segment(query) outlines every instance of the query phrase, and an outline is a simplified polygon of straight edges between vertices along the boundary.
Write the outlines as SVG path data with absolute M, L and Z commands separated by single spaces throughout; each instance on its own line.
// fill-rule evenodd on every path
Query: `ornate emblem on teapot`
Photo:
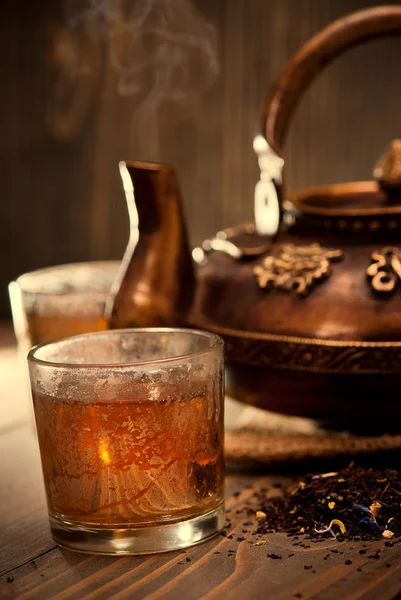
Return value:
M 254 271 L 260 288 L 267 289 L 281 289 L 285 291 L 293 291 L 301 295 L 307 295 L 315 284 L 331 275 L 330 261 L 342 259 L 343 255 L 342 250 L 331 250 L 322 247 L 317 243 L 306 246 L 296 246 L 288 244 L 280 248 L 277 256 L 267 256 L 261 265 L 255 266 Z
M 373 289 L 379 292 L 393 292 L 396 287 L 401 280 L 401 247 L 386 247 L 372 253 L 372 264 L 368 267 L 367 272 L 368 276 L 372 278 L 371 282 Z

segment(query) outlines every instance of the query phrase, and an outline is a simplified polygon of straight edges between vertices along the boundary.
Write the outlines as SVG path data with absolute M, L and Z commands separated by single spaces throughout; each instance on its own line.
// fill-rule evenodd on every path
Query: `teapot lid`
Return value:
M 288 211 L 298 215 L 304 221 L 319 227 L 330 228 L 336 226 L 342 230 L 351 229 L 355 231 L 367 230 L 373 232 L 383 228 L 390 230 L 398 229 L 401 225 L 401 139 L 395 139 L 388 146 L 377 162 L 373 170 L 374 180 L 335 184 L 308 188 L 289 195 Z

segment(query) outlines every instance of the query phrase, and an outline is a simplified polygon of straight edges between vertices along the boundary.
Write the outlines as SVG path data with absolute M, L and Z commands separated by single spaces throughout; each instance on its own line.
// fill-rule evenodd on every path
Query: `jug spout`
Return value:
M 184 326 L 192 303 L 195 283 L 194 269 L 181 206 L 181 194 L 175 170 L 169 165 L 132 161 L 120 163 L 120 169 L 127 201 L 131 224 L 131 237 L 122 264 L 120 273 L 114 286 L 105 313 L 111 328 L 169 326 Z

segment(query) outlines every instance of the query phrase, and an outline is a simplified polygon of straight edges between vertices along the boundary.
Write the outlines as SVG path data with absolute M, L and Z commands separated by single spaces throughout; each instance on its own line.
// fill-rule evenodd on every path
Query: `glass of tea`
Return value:
M 120 261 L 94 261 L 60 265 L 42 269 L 25 274 L 9 284 L 9 292 L 15 333 L 21 349 L 28 351 L 34 345 L 78 334 L 108 329 L 104 315 L 105 303 L 120 266 Z
M 113 555 L 154 553 L 192 546 L 216 534 L 225 524 L 224 502 L 223 409 L 224 394 L 223 373 L 223 342 L 218 336 L 201 331 L 181 329 L 133 329 L 106 331 L 76 336 L 32 348 L 28 356 L 28 363 L 51 529 L 54 540 L 64 547 L 80 551 Z

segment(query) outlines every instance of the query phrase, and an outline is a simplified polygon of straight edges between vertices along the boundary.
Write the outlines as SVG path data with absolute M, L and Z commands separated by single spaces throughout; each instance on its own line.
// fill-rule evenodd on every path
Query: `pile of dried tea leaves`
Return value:
M 398 471 L 390 469 L 384 470 L 365 469 L 351 464 L 348 468 L 338 472 L 318 475 L 309 475 L 293 489 L 283 491 L 280 497 L 269 499 L 265 491 L 258 492 L 257 499 L 259 508 L 255 515 L 258 520 L 257 533 L 262 534 L 283 530 L 292 535 L 307 534 L 310 538 L 320 539 L 330 537 L 341 539 L 365 540 L 372 539 L 385 539 L 395 541 L 401 536 L 401 475 Z

